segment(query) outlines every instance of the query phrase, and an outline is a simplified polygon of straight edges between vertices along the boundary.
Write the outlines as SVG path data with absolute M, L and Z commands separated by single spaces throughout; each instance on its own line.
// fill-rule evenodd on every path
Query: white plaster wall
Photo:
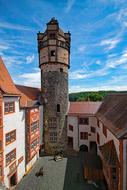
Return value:
M 43 141 L 43 106 L 41 106 L 43 105 L 39 106 L 40 120 L 40 144 L 41 146 L 44 142 Z
M 16 142 L 17 156 L 17 160 L 23 156 L 23 160 L 18 166 L 18 183 L 21 180 L 25 173 L 25 111 L 23 110 L 21 110 L 18 115 L 18 123 L 20 123 L 17 127 L 17 138 Z
M 106 143 L 111 140 L 115 141 L 114 142 L 115 147 L 117 152 L 118 158 L 120 159 L 119 155 L 120 157 L 119 147 L 119 141 L 107 128 L 107 137 L 105 137 L 105 135 L 103 133 L 103 125 L 100 121 L 99 124 L 100 127 L 97 127 L 97 131 L 100 137 L 100 145 L 98 146 L 100 146 Z M 99 152 L 98 150 L 98 154 L 101 154 Z
M 26 166 L 26 172 L 29 172 L 30 171 L 37 160 L 37 159 L 39 156 L 39 154 L 35 154 L 35 155 L 31 160 Z
M 25 173 L 25 114 L 23 110 L 19 110 L 19 98 L 17 97 L 4 97 L 4 102 L 13 101 L 15 101 L 15 112 L 10 114 L 7 114 L 3 116 L 4 136 L 4 174 L 5 184 L 8 188 L 9 186 L 9 180 L 7 176 L 9 172 L 9 167 L 13 162 L 6 167 L 6 154 L 7 154 L 11 151 L 16 148 L 16 163 L 18 166 L 18 160 L 22 155 L 24 159 L 23 160 L 19 165 L 17 168 L 17 175 L 18 181 L 21 180 L 21 179 Z M 15 141 L 10 144 L 6 146 L 5 143 L 5 134 L 15 129 L 16 129 L 16 141 Z M 4 103 L 3 104 L 3 114 L 4 112 Z
M 68 116 L 68 119 L 67 124 L 68 122 L 67 127 L 67 136 L 69 137 L 73 137 L 73 149 L 77 151 L 79 150 L 78 141 L 78 118 L 73 116 Z M 73 131 L 70 131 L 69 128 L 69 124 L 73 126 Z
M 79 146 L 83 145 L 84 144 L 88 146 L 88 149 L 90 149 L 90 141 L 96 141 L 96 137 L 95 133 L 91 132 L 91 126 L 96 128 L 96 118 L 93 116 L 86 116 L 88 115 L 84 116 L 84 117 L 88 117 L 89 119 L 89 125 L 79 125 Z M 88 140 L 86 140 L 80 139 L 80 133 L 82 132 L 88 132 Z
M 67 134 L 69 137 L 73 137 L 73 149 L 77 151 L 78 151 L 80 146 L 84 144 L 88 146 L 89 149 L 90 145 L 90 141 L 96 141 L 96 133 L 92 133 L 91 130 L 91 126 L 95 127 L 96 129 L 97 123 L 96 117 L 92 116 L 85 115 L 84 117 L 88 117 L 89 119 L 89 125 L 78 125 L 78 117 L 76 116 L 68 116 Z M 88 139 L 89 140 L 81 140 L 80 137 L 80 132 L 89 132 L 87 133 L 92 135 L 90 136 L 89 134 Z M 69 124 L 73 126 L 73 131 L 70 131 L 69 128 Z

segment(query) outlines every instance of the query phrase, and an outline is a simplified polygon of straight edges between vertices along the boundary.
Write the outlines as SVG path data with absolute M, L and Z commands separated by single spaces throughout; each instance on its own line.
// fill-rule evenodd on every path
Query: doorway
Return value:
M 17 183 L 17 176 L 15 172 L 10 178 L 10 185 L 11 187 L 16 185 Z
M 73 148 L 73 137 L 68 137 L 68 146 L 71 148 Z
M 97 146 L 96 142 L 92 141 L 90 143 L 90 151 L 94 153 L 97 153 Z
M 88 152 L 88 146 L 86 145 L 81 145 L 80 147 L 80 151 L 87 152 Z

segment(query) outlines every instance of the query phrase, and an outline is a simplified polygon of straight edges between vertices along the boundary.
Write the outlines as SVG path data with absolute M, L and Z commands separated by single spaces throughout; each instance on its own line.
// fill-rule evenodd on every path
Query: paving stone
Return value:
M 71 156 L 67 158 L 65 158 L 61 161 L 55 162 L 51 156 L 47 156 L 40 158 L 39 159 L 36 163 L 33 168 L 28 175 L 24 177 L 18 185 L 17 184 L 16 190 L 99 190 L 94 185 L 88 184 L 84 181 L 83 176 L 83 169 L 81 165 L 81 158 L 80 153 L 77 157 L 73 157 Z M 44 175 L 39 177 L 37 177 L 36 178 L 35 173 L 43 166 Z M 77 178 L 78 175 L 78 180 Z

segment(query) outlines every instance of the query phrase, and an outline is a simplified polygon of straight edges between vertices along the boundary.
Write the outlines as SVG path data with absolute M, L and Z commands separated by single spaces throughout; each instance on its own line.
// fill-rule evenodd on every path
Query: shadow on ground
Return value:
M 84 159 L 85 155 L 84 152 L 79 152 L 79 154 L 75 157 L 71 157 L 71 156 L 67 158 L 66 170 L 65 175 L 63 190 L 100 190 L 102 189 L 96 188 L 93 184 L 89 184 L 84 180 L 83 175 Z
M 16 187 L 15 190 L 100 190 L 100 189 L 91 184 L 88 184 L 83 178 L 84 155 L 83 153 L 79 153 L 75 156 L 68 156 L 64 158 L 60 161 L 56 163 L 53 159 L 53 156 L 45 156 L 41 158 L 38 159 L 38 160 L 28 175 L 26 175 Z M 44 172 L 43 176 L 36 177 L 36 173 L 40 170 L 41 167 L 43 167 Z

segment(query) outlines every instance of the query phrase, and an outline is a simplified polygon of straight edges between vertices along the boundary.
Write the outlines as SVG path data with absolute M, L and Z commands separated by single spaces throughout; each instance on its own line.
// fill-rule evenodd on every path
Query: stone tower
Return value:
M 70 33 L 64 33 L 59 27 L 58 21 L 54 17 L 47 23 L 47 27 L 44 33 L 38 32 L 38 42 L 39 62 L 39 66 L 41 70 L 41 82 L 42 94 L 44 102 L 44 144 L 45 152 L 50 154 L 54 153 L 58 151 L 65 151 L 67 147 L 67 129 L 66 118 L 68 107 L 68 69 L 70 66 Z

